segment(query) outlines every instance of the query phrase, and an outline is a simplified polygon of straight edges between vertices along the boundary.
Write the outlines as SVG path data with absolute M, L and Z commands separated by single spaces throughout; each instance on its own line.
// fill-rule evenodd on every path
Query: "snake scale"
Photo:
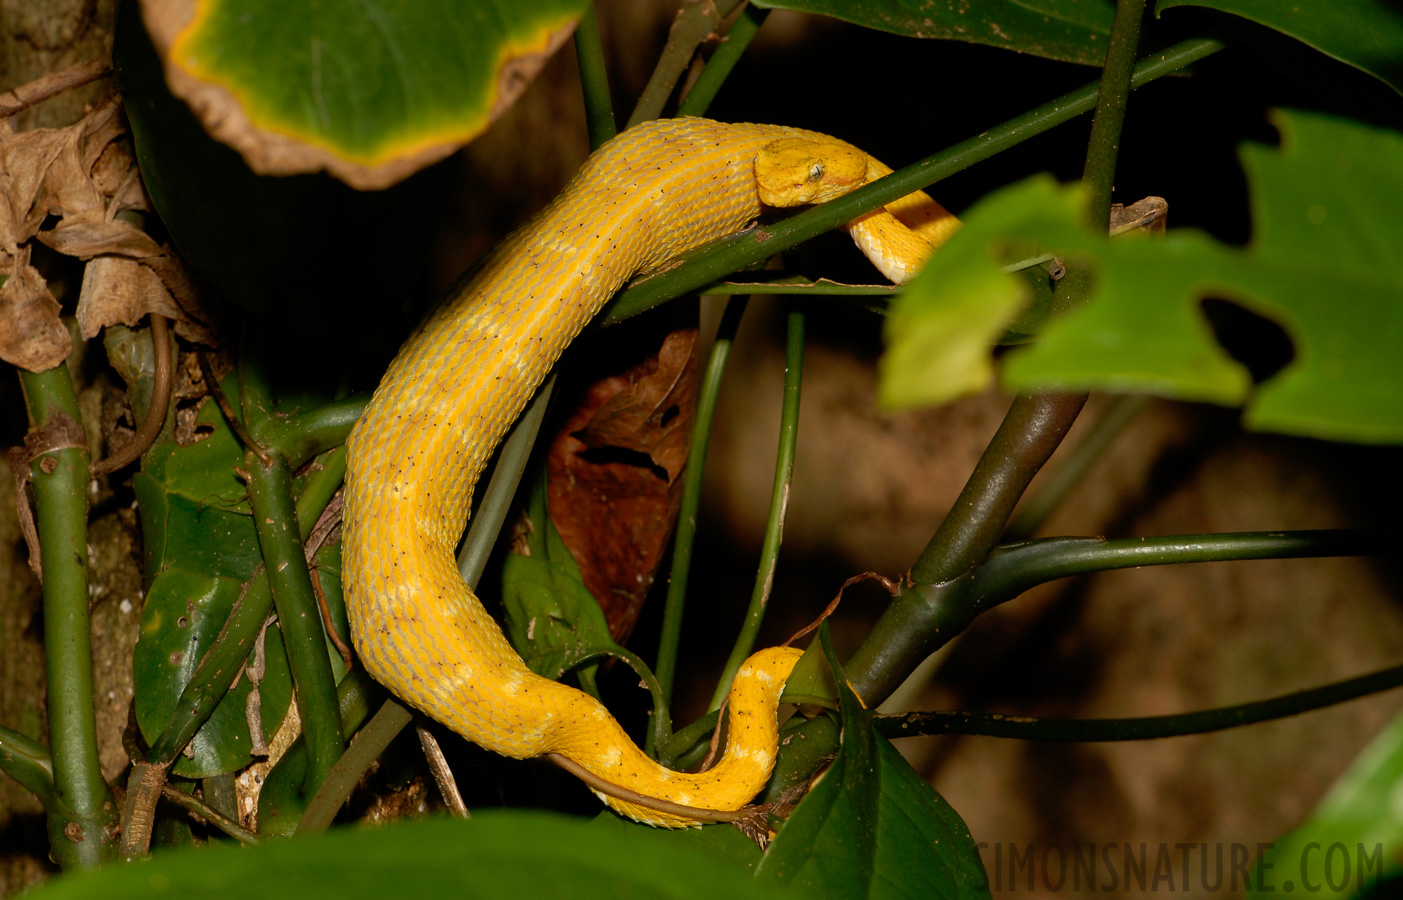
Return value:
M 754 654 L 738 672 L 731 687 L 726 752 L 714 767 L 697 775 L 672 771 L 645 756 L 602 705 L 583 692 L 532 674 L 456 569 L 454 552 L 467 520 L 474 486 L 489 456 L 563 350 L 607 299 L 628 280 L 704 243 L 740 231 L 769 207 L 821 202 L 852 190 L 891 171 L 842 140 L 793 128 L 680 118 L 654 121 L 629 130 L 597 150 L 556 200 L 490 252 L 476 276 L 414 333 L 394 360 L 350 438 L 343 551 L 346 598 L 355 646 L 368 672 L 409 704 L 488 750 L 516 759 L 561 754 L 610 784 L 680 805 L 721 810 L 738 810 L 765 785 L 776 757 L 778 697 L 800 651 L 773 647 Z M 858 245 L 889 278 L 904 283 L 959 221 L 919 191 L 847 225 Z M 694 826 L 695 820 L 599 794 L 606 804 L 639 821 L 670 827 Z

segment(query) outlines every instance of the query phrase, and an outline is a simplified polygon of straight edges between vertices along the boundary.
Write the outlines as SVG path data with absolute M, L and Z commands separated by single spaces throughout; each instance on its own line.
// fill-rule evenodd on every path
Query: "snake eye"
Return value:
M 815 182 L 821 179 L 824 173 L 824 169 L 822 164 L 815 163 L 809 170 L 809 182 Z

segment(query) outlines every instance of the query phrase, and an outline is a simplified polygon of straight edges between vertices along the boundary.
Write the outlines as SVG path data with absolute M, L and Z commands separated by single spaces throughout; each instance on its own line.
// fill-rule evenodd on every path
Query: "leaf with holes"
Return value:
M 1403 202 L 1403 136 L 1340 120 L 1294 111 L 1275 114 L 1284 141 L 1280 149 L 1247 145 L 1241 153 L 1250 184 L 1255 235 L 1246 251 L 1224 247 L 1201 233 L 1177 230 L 1162 240 L 1108 240 L 1079 226 L 1080 191 L 1038 177 L 992 196 L 970 212 L 966 227 L 949 245 L 952 272 L 941 268 L 940 257 L 893 305 L 881 386 L 883 399 L 893 407 L 938 402 L 988 383 L 986 356 L 971 355 L 940 382 L 931 379 L 933 341 L 984 340 L 998 316 L 977 302 L 982 298 L 1002 316 L 1015 283 L 999 272 L 994 253 L 1008 239 L 1030 240 L 1087 261 L 1094 283 L 1084 307 L 1049 324 L 1037 344 L 1008 353 L 999 380 L 1010 390 L 1094 389 L 1151 393 L 1228 405 L 1245 404 L 1244 421 L 1252 428 L 1343 440 L 1384 443 L 1403 441 L 1403 283 L 1393 260 L 1403 232 L 1394 212 Z M 1280 324 L 1292 342 L 1295 358 L 1254 390 L 1249 373 L 1218 344 L 1200 305 L 1206 298 L 1223 298 Z M 939 317 L 947 329 L 934 336 L 928 323 Z

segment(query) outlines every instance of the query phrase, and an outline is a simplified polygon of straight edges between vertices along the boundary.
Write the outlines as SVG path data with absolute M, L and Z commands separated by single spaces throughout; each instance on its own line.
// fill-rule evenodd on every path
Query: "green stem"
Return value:
M 163 799 L 180 807 L 198 816 L 210 825 L 215 827 L 242 844 L 253 845 L 261 842 L 260 838 L 242 827 L 222 813 L 191 795 L 166 785 L 161 795 Z
M 308 751 L 308 763 L 304 793 L 313 794 L 344 750 L 345 744 L 325 633 L 311 582 L 292 497 L 291 475 L 283 459 L 275 454 L 272 465 L 264 466 L 252 452 L 245 455 L 250 501 L 263 559 L 287 652 Z
M 718 282 L 700 289 L 698 293 L 705 296 L 762 295 L 825 296 L 877 296 L 890 297 L 902 289 L 898 285 L 864 285 L 839 283 L 826 279 L 813 280 L 803 276 L 785 276 L 773 280 L 761 282 Z
M 529 460 L 542 423 L 550 404 L 556 377 L 552 373 L 537 391 L 503 443 L 486 490 L 473 514 L 471 524 L 458 557 L 459 572 L 470 588 L 475 588 L 485 568 L 493 547 L 510 511 L 515 494 Z
M 708 711 L 719 710 L 736 672 L 754 648 L 771 592 L 782 536 L 792 477 L 797 438 L 804 351 L 804 317 L 802 312 L 792 311 L 788 314 L 787 326 L 786 363 L 777 458 L 767 523 L 763 540 L 759 567 L 749 606 L 739 635 L 726 663 Z
M 1117 0 L 1103 73 L 1088 148 L 1083 178 L 1087 191 L 1086 219 L 1096 233 L 1105 233 L 1109 226 L 1109 210 L 1113 189 L 1118 152 L 1135 63 L 1146 0 Z
M 1003 541 L 1007 543 L 1025 540 L 1033 534 L 1072 491 L 1112 442 L 1149 402 L 1149 396 L 1141 394 L 1122 395 L 1099 419 L 1086 435 L 1057 466 L 1046 473 L 1038 491 L 1023 501 L 1004 534 Z
M 191 740 L 229 690 L 232 681 L 249 655 L 259 632 L 274 604 L 264 565 L 260 564 L 231 611 L 215 640 L 201 659 L 179 698 L 166 727 L 151 745 L 146 761 L 167 767 Z M 300 540 L 305 542 L 320 514 L 344 478 L 347 458 L 343 447 L 325 455 L 306 479 L 295 507 Z
M 677 116 L 704 116 L 707 109 L 745 50 L 768 16 L 769 10 L 759 8 L 748 3 L 742 9 L 677 110 Z
M 946 582 L 972 569 L 988 554 L 1002 533 L 1009 516 L 1032 478 L 1057 448 L 1085 402 L 1086 395 L 1018 395 L 949 513 L 911 570 L 910 580 L 919 584 Z M 877 702 L 869 694 L 862 694 L 868 702 Z M 850 676 L 857 670 L 849 663 Z
M 585 109 L 591 151 L 596 149 L 617 134 L 617 130 L 608 82 L 607 72 L 595 8 L 592 2 L 577 24 L 574 39 L 584 98 Z
M 738 4 L 739 0 L 686 0 L 671 27 L 667 42 L 656 66 L 626 126 L 630 128 L 660 116 L 677 82 L 690 64 L 697 48 L 715 31 L 722 21 Z
M 98 763 L 94 704 L 87 569 L 88 551 L 87 526 L 90 461 L 73 384 L 66 364 L 41 373 L 19 372 L 31 424 L 25 446 L 33 455 L 28 464 L 34 490 L 39 545 L 41 549 L 47 701 L 56 806 L 47 809 L 54 857 L 65 869 L 95 867 L 110 853 L 115 833 L 109 829 L 118 821 L 117 807 Z
M 965 590 L 979 613 L 1012 599 L 1034 587 L 1058 579 L 1120 569 L 1163 565 L 1272 559 L 1317 558 L 1395 553 L 1403 546 L 1403 533 L 1377 530 L 1327 530 L 1229 533 L 1202 535 L 1184 535 L 1115 539 L 1063 537 L 1004 546 L 993 552 L 969 579 Z
M 672 554 L 672 564 L 664 608 L 664 615 L 655 672 L 664 698 L 670 706 L 681 634 L 684 607 L 697 521 L 708 440 L 727 360 L 746 307 L 745 298 L 727 301 L 703 378 L 687 464 L 683 475 L 684 481 Z
M 308 412 L 274 416 L 261 421 L 253 430 L 256 437 L 269 451 L 281 454 L 292 468 L 297 469 L 308 459 L 345 443 L 353 427 L 370 399 L 368 395 L 359 394 L 326 404 Z
M 24 735 L 0 726 L 0 769 L 37 797 L 46 810 L 54 807 L 56 798 L 52 760 L 48 748 Z
M 600 326 L 632 317 L 665 301 L 697 289 L 835 227 L 888 202 L 928 186 L 1095 108 L 1100 82 L 1087 85 L 837 199 L 804 211 L 766 228 L 757 228 L 720 240 L 680 257 L 680 264 L 618 293 L 597 319 Z M 1136 66 L 1132 86 L 1137 88 L 1223 49 L 1220 41 L 1194 38 L 1156 53 Z
M 326 830 L 365 772 L 412 719 L 411 713 L 394 699 L 387 699 L 375 716 L 356 735 L 345 752 L 332 768 L 304 812 L 297 827 L 297 834 L 315 834 Z
M 1186 713 L 1146 717 L 1091 719 L 1038 718 L 971 712 L 919 712 L 896 716 L 876 716 L 876 729 L 889 738 L 923 735 L 965 734 L 1053 742 L 1087 742 L 1145 740 L 1211 732 L 1298 715 L 1403 686 L 1403 666 L 1396 667 L 1307 690 L 1243 704 Z

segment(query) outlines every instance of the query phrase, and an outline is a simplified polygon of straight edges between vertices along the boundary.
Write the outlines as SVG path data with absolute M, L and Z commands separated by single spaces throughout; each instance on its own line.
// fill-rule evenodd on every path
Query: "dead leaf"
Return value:
M 29 247 L 20 247 L 10 260 L 3 274 L 9 275 L 0 291 L 0 359 L 32 372 L 42 372 L 61 364 L 66 358 L 71 347 L 71 337 L 59 317 L 60 308 L 40 273 L 29 264 Z
M 176 320 L 183 318 L 181 311 L 157 274 L 137 261 L 116 256 L 105 256 L 90 260 L 85 271 L 76 316 L 82 336 L 86 339 L 92 338 L 103 328 L 115 324 L 134 326 L 151 312 Z
M 65 217 L 55 228 L 36 234 L 39 240 L 62 254 L 88 260 L 100 255 L 115 255 L 137 259 L 158 256 L 163 252 L 160 246 L 145 232 L 126 222 L 104 220 L 100 214 L 95 217 L 87 215 Z
M 556 432 L 547 459 L 549 507 L 552 520 L 580 568 L 586 586 L 600 603 L 615 640 L 623 641 L 632 630 L 667 549 L 680 502 L 682 472 L 689 448 L 698 388 L 697 329 L 693 325 L 665 334 L 657 354 L 640 360 L 621 351 L 607 352 L 614 364 L 595 367 L 578 406 Z M 656 328 L 651 341 L 635 327 L 626 338 L 630 345 L 659 346 Z

